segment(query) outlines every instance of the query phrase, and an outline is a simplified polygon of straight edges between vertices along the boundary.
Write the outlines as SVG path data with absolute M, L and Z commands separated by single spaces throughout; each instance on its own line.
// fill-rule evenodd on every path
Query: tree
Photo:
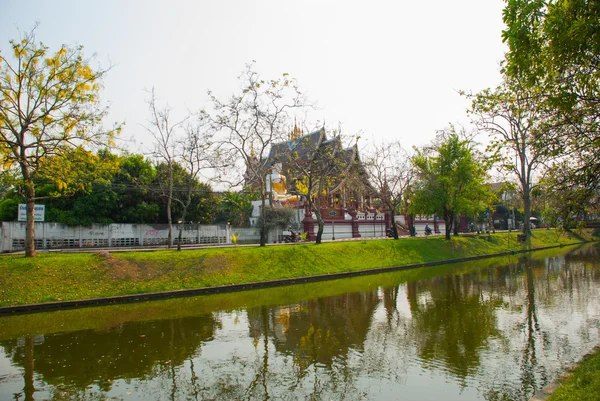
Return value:
M 476 158 L 474 150 L 470 148 L 470 141 L 461 139 L 452 126 L 448 131 L 440 133 L 437 138 L 438 143 L 431 147 L 418 150 L 416 155 L 411 159 L 415 169 L 416 178 L 409 208 L 412 213 L 437 214 L 442 216 L 445 222 L 445 238 L 450 241 L 450 234 L 455 220 L 460 214 L 471 215 L 487 208 L 493 199 L 493 195 L 490 188 L 485 181 L 487 177 L 487 164 Z
M 277 160 L 286 162 L 290 167 L 289 175 L 295 179 L 296 192 L 305 196 L 308 204 L 307 213 L 314 213 L 318 227 L 316 238 L 316 244 L 321 244 L 325 223 L 322 214 L 322 201 L 324 196 L 337 192 L 344 184 L 353 179 L 357 171 L 352 168 L 360 166 L 357 145 L 344 149 L 340 133 L 334 131 L 333 139 L 327 139 L 325 129 L 322 129 L 292 141 L 281 154 Z
M 206 224 L 212 222 L 217 212 L 218 201 L 211 186 L 198 180 L 193 178 L 179 162 L 175 162 L 172 167 L 173 181 L 173 192 L 171 206 L 171 211 L 174 221 L 185 223 L 192 222 Z M 162 195 L 160 188 L 165 188 L 170 172 L 165 162 L 156 165 L 157 172 L 155 180 L 150 187 L 160 189 L 154 192 L 154 200 L 160 207 L 159 217 L 158 222 L 164 222 L 168 211 L 167 206 L 168 198 Z M 190 200 L 184 215 L 184 209 L 188 201 L 188 195 Z
M 261 213 L 265 212 L 267 195 L 266 178 L 270 167 L 264 164 L 271 145 L 283 140 L 290 123 L 292 110 L 306 107 L 307 103 L 294 80 L 284 73 L 281 78 L 270 80 L 261 79 L 258 73 L 253 70 L 252 65 L 247 65 L 240 77 L 241 92 L 225 101 L 221 100 L 210 91 L 209 95 L 214 109 L 212 113 L 204 112 L 210 119 L 215 130 L 219 132 L 219 137 L 216 141 L 220 157 L 229 165 L 228 172 L 246 171 L 245 176 L 236 175 L 230 179 L 231 186 L 252 186 L 256 188 L 261 200 Z M 261 219 L 260 234 L 260 246 L 266 245 L 267 231 L 264 223 L 267 219 Z
M 173 173 L 174 165 L 177 160 L 178 132 L 189 118 L 189 115 L 180 120 L 173 122 L 171 118 L 171 107 L 167 105 L 162 107 L 158 106 L 154 88 L 150 92 L 150 97 L 147 102 L 151 115 L 149 122 L 149 126 L 145 127 L 146 131 L 155 139 L 155 148 L 152 154 L 154 157 L 164 163 L 166 167 L 166 179 L 157 181 L 161 195 L 166 198 L 167 202 L 166 207 L 168 230 L 167 244 L 170 249 L 173 243 L 172 230 L 172 207 L 174 180 Z
M 402 147 L 399 141 L 394 141 L 390 143 L 382 143 L 374 148 L 373 154 L 369 157 L 365 165 L 372 184 L 377 191 L 381 200 L 385 205 L 391 214 L 394 239 L 398 239 L 398 233 L 396 228 L 395 217 L 396 214 L 403 205 L 406 211 L 408 204 L 408 199 L 407 194 L 413 178 L 413 169 L 408 154 Z
M 149 188 L 154 179 L 156 172 L 152 164 L 141 155 L 117 155 L 105 150 L 100 150 L 94 157 L 92 162 L 80 167 L 78 172 L 86 178 L 86 185 L 79 187 L 77 191 L 63 197 L 51 197 L 50 195 L 58 191 L 57 184 L 51 183 L 35 182 L 38 186 L 37 193 L 39 197 L 44 198 L 41 202 L 46 205 L 46 220 L 69 225 L 80 225 L 87 226 L 97 223 L 103 224 L 120 223 L 158 223 L 159 206 L 150 195 Z
M 35 41 L 34 29 L 18 41 L 10 40 L 14 62 L 0 56 L 0 156 L 4 169 L 12 172 L 12 183 L 25 200 L 27 207 L 26 240 L 25 244 L 26 256 L 31 257 L 35 255 L 34 206 L 36 199 L 36 180 L 41 178 L 58 183 L 62 188 L 71 185 L 70 175 L 60 175 L 65 169 L 52 169 L 61 166 L 60 161 L 70 150 L 92 144 L 106 144 L 119 131 L 119 127 L 106 131 L 98 127 L 107 111 L 100 107 L 98 95 L 101 88 L 100 81 L 108 70 L 90 68 L 89 60 L 84 58 L 82 45 L 72 48 L 63 46 L 53 55 L 48 55 L 48 47 Z M 56 165 L 46 163 L 51 156 Z M 70 173 L 78 169 L 69 169 Z
M 542 165 L 544 150 L 536 141 L 542 131 L 548 117 L 544 110 L 539 103 L 539 97 L 518 83 L 516 79 L 506 77 L 502 85 L 493 90 L 486 89 L 474 96 L 471 111 L 478 128 L 492 134 L 492 140 L 487 149 L 493 152 L 501 170 L 517 177 L 519 184 L 519 190 L 523 203 L 524 217 L 523 232 L 528 236 L 532 234 L 529 223 L 531 215 L 531 195 L 535 187 L 533 180 L 536 172 Z
M 504 70 L 505 75 L 521 81 L 530 90 L 540 94 L 540 102 L 546 109 L 555 111 L 545 128 L 539 132 L 538 144 L 545 157 L 555 158 L 556 163 L 552 168 L 554 192 L 569 191 L 576 187 L 586 189 L 587 199 L 595 194 L 600 186 L 600 158 L 597 151 L 600 147 L 600 107 L 600 2 L 585 0 L 508 0 L 503 15 L 506 28 L 503 32 L 503 40 L 508 44 L 509 50 Z
M 183 187 L 184 191 L 181 195 L 174 198 L 182 207 L 177 251 L 181 251 L 182 231 L 183 233 L 182 225 L 186 220 L 188 209 L 192 203 L 192 196 L 197 185 L 202 170 L 210 168 L 214 166 L 210 153 L 212 136 L 205 128 L 203 119 L 199 118 L 198 120 L 192 123 L 188 123 L 186 127 L 186 136 L 180 141 L 180 162 L 186 173 Z
M 221 195 L 219 206 L 219 212 L 218 221 L 228 222 L 235 227 L 248 227 L 250 217 L 252 213 L 252 201 L 256 199 L 256 194 L 250 191 L 247 192 L 243 191 L 239 192 L 227 191 Z
M 121 223 L 158 223 L 159 207 L 152 197 L 152 192 L 150 188 L 156 177 L 156 170 L 151 161 L 138 154 L 125 154 L 119 157 L 118 168 L 112 178 L 112 186 L 119 196 L 118 205 L 115 212 L 114 221 Z

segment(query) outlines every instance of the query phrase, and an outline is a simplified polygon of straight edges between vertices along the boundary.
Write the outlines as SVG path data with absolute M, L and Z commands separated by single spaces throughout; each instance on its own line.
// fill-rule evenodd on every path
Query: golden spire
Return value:
M 303 134 L 303 130 L 297 127 L 296 118 L 294 120 L 294 127 L 292 131 L 288 134 L 288 140 L 292 141 L 295 140 L 299 139 Z

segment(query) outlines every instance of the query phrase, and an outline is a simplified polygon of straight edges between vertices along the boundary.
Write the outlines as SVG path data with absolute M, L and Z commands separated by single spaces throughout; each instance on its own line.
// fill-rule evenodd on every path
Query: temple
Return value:
M 273 207 L 288 207 L 297 209 L 298 223 L 308 235 L 309 240 L 315 238 L 317 227 L 314 210 L 310 210 L 307 200 L 306 166 L 327 164 L 327 182 L 323 191 L 313 197 L 313 205 L 320 204 L 321 215 L 326 224 L 323 237 L 340 238 L 350 238 L 384 236 L 386 229 L 391 223 L 390 213 L 377 207 L 377 193 L 369 182 L 367 173 L 360 159 L 357 145 L 344 148 L 338 135 L 328 138 L 324 128 L 305 135 L 295 124 L 286 141 L 273 144 L 267 157 L 259 162 L 265 174 L 269 205 Z M 252 219 L 253 225 L 260 214 L 260 201 L 255 201 Z M 258 183 L 247 179 L 246 184 L 252 186 Z M 316 196 L 321 197 L 317 203 Z

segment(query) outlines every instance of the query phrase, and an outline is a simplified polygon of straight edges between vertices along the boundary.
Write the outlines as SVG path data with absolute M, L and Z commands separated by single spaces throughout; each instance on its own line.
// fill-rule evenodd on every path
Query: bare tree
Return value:
M 343 148 L 342 139 L 339 133 L 334 131 L 333 138 L 327 139 L 325 129 L 323 128 L 306 136 L 299 138 L 291 143 L 289 151 L 285 153 L 285 160 L 289 165 L 291 174 L 295 180 L 296 191 L 306 196 L 308 205 L 307 212 L 315 215 L 318 226 L 316 241 L 317 245 L 321 243 L 325 224 L 322 214 L 322 204 L 323 194 L 338 192 L 352 178 L 355 171 L 352 167 L 358 165 L 358 150 L 356 145 L 347 148 Z
M 241 93 L 235 94 L 225 101 L 221 100 L 210 91 L 209 94 L 213 108 L 212 112 L 205 112 L 218 134 L 215 140 L 220 157 L 229 165 L 228 172 L 234 174 L 233 178 L 229 173 L 229 181 L 232 186 L 249 186 L 255 188 L 260 195 L 262 212 L 267 206 L 266 176 L 271 166 L 266 166 L 268 153 L 271 145 L 284 140 L 290 124 L 292 110 L 308 106 L 305 96 L 300 92 L 295 80 L 291 79 L 288 74 L 283 74 L 281 78 L 270 80 L 261 79 L 258 73 L 254 71 L 252 65 L 247 65 L 240 77 Z M 261 223 L 260 232 L 260 246 L 266 245 L 267 232 L 265 226 Z M 240 173 L 245 170 L 244 177 Z
M 158 160 L 164 162 L 167 168 L 166 186 L 160 185 L 160 189 L 161 195 L 165 197 L 167 201 L 168 245 L 170 249 L 173 243 L 172 228 L 172 218 L 171 209 L 173 198 L 173 193 L 174 179 L 173 175 L 174 165 L 177 160 L 177 148 L 179 144 L 178 133 L 182 130 L 184 125 L 189 118 L 189 115 L 180 120 L 173 122 L 171 118 L 171 107 L 167 105 L 162 107 L 158 106 L 154 87 L 149 93 L 150 97 L 147 101 L 151 115 L 148 125 L 144 127 L 149 134 L 155 139 L 155 146 L 152 155 Z M 159 179 L 158 183 L 163 183 Z
M 184 169 L 186 173 L 184 177 L 185 182 L 183 188 L 183 193 L 172 196 L 173 200 L 181 204 L 183 209 L 181 217 L 179 221 L 179 233 L 177 247 L 177 251 L 181 250 L 183 227 L 188 209 L 192 202 L 192 196 L 199 180 L 201 172 L 215 167 L 213 156 L 211 150 L 212 140 L 212 135 L 206 125 L 203 117 L 199 117 L 194 122 L 188 122 L 185 128 L 186 136 L 179 141 L 179 149 L 180 153 L 177 155 L 180 164 Z
M 408 206 L 408 202 L 407 193 L 413 177 L 413 170 L 409 155 L 406 150 L 402 147 L 399 141 L 393 141 L 389 143 L 384 142 L 374 147 L 373 152 L 366 160 L 365 166 L 370 178 L 371 183 L 377 191 L 381 200 L 385 205 L 391 214 L 393 233 L 395 239 L 399 239 L 396 227 L 395 216 L 396 212 L 402 208 L 406 213 Z

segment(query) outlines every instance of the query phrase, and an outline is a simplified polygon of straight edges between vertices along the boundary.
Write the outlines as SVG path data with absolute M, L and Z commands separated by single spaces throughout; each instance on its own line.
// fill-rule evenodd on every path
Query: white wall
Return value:
M 35 223 L 35 241 L 36 249 L 49 249 L 140 246 L 167 245 L 168 225 L 127 224 L 95 225 L 88 227 L 77 226 L 71 227 L 56 223 Z M 230 243 L 229 237 L 231 233 L 240 234 L 240 242 L 258 241 L 259 235 L 256 229 L 238 228 L 232 227 L 228 233 L 226 226 L 186 224 L 183 228 L 182 235 L 182 244 L 221 244 Z M 1 222 L 1 251 L 8 252 L 23 250 L 25 242 L 25 222 Z M 179 225 L 173 225 L 173 242 L 177 243 L 179 232 Z

